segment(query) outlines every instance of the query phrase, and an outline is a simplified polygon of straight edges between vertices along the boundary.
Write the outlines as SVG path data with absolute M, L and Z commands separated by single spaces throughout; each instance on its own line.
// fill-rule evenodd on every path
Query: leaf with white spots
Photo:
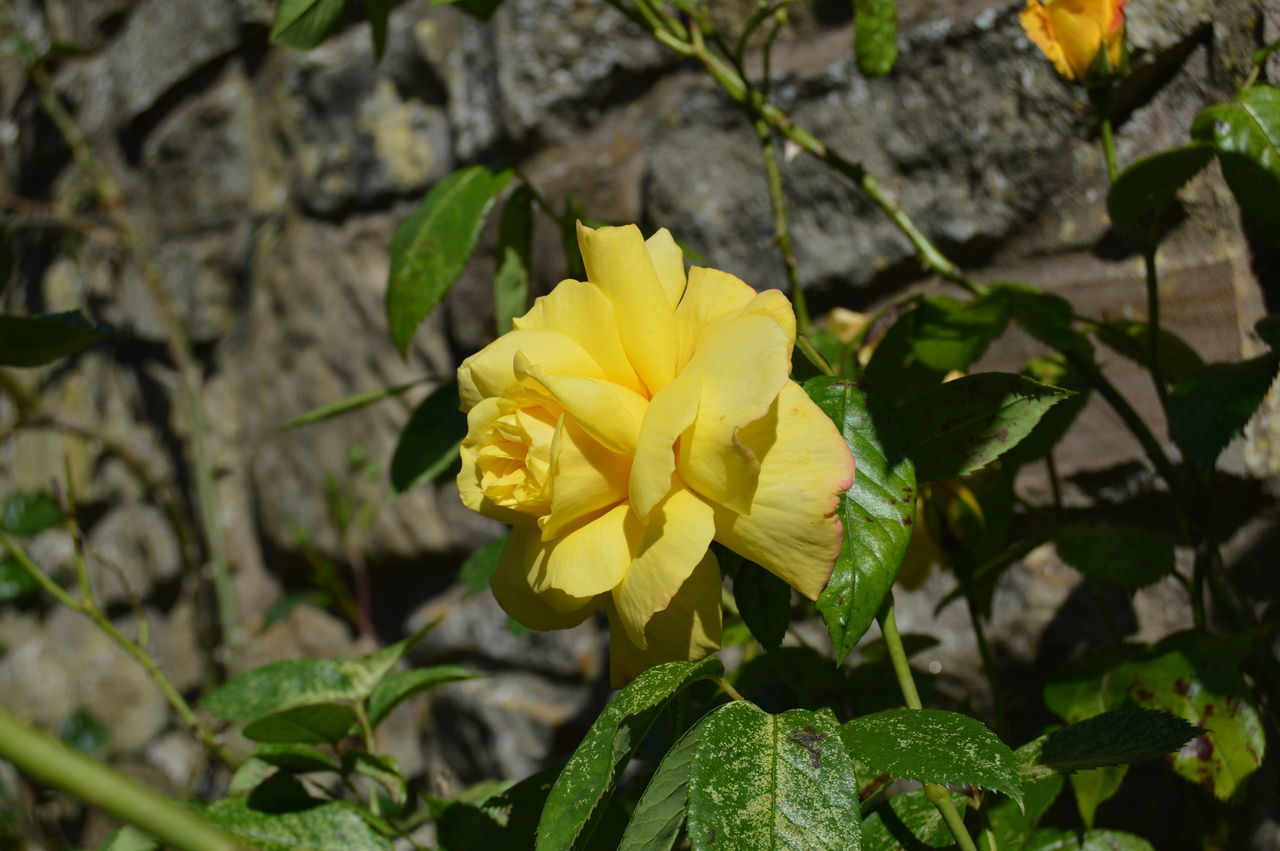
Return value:
M 740 851 L 783 848 L 853 851 L 861 849 L 858 785 L 852 761 L 840 738 L 839 726 L 830 711 L 792 710 L 773 716 L 746 701 L 733 701 L 708 716 L 696 748 L 689 781 L 688 835 L 693 850 L 730 848 Z

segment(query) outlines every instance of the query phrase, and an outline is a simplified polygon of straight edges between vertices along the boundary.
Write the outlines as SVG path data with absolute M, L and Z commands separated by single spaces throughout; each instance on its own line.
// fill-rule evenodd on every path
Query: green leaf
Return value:
M 1070 303 L 1062 297 L 1042 292 L 1030 286 L 1019 284 L 1002 284 L 992 288 L 1007 291 L 1011 300 L 1012 318 L 1024 331 L 1057 351 L 1092 362 L 1094 348 L 1087 337 L 1073 326 L 1074 312 Z
M 1061 528 L 1055 533 L 1055 546 L 1060 558 L 1089 578 L 1134 590 L 1144 587 L 1173 572 L 1175 568 L 1175 555 L 1172 545 L 1166 537 L 1150 530 L 1133 527 L 1107 526 L 1094 528 L 1080 525 L 1069 525 Z
M 512 319 L 522 315 L 528 310 L 531 260 L 534 192 L 526 185 L 521 185 L 513 193 L 505 205 L 500 223 L 498 249 L 498 263 L 494 284 L 495 317 L 498 336 L 512 330 Z
M 1090 830 L 1082 834 L 1065 831 L 1055 828 L 1045 828 L 1035 832 L 1023 847 L 1023 851 L 1154 851 L 1153 847 L 1144 839 L 1133 834 L 1108 830 Z
M 1275 200 L 1280 197 L 1280 90 L 1264 83 L 1242 90 L 1234 101 L 1207 108 L 1193 122 L 1191 133 L 1195 139 L 1212 143 L 1217 151 L 1223 174 L 1238 203 L 1248 217 L 1257 223 L 1276 245 L 1280 247 L 1280 205 Z
M 858 467 L 851 487 L 841 496 L 837 511 L 842 523 L 844 540 L 831 578 L 818 599 L 817 607 L 827 625 L 837 659 L 843 659 L 865 633 L 894 581 L 910 541 L 916 506 L 916 476 L 914 466 L 897 440 L 902 429 L 897 416 L 880 400 L 854 383 L 820 376 L 805 383 L 804 390 L 835 423 L 854 456 Z
M 1111 187 L 1107 201 L 1110 218 L 1116 229 L 1134 234 L 1145 219 L 1158 213 L 1173 200 L 1179 189 L 1205 168 L 1213 157 L 1213 146 L 1202 143 L 1194 144 L 1161 152 L 1138 161 L 1126 168 Z
M 1121 355 L 1149 369 L 1150 365 L 1148 334 L 1149 329 L 1147 323 L 1136 321 L 1115 321 L 1102 323 L 1094 327 L 1094 332 L 1103 343 Z M 1161 375 L 1166 382 L 1173 383 L 1203 367 L 1203 361 L 1195 351 L 1182 339 L 1166 329 L 1161 329 L 1158 342 L 1157 353 Z
M 1011 800 L 1002 797 L 986 805 L 987 818 L 996 839 L 996 847 L 1002 851 L 1017 851 L 1022 848 L 1031 833 L 1056 800 L 1065 784 L 1063 775 L 1051 773 L 1031 780 L 1024 775 L 1024 805 L 1021 809 Z M 989 846 L 985 846 L 983 851 L 989 851 Z
M 1062 728 L 1048 735 L 1040 748 L 1038 764 L 1062 773 L 1157 759 L 1177 750 L 1204 731 L 1177 716 L 1163 712 L 1143 709 L 1127 709 L 1108 712 Z
M 21 565 L 16 558 L 8 557 L 0 560 L 0 603 L 18 602 L 36 594 L 40 589 L 40 585 Z
M 58 503 L 48 494 L 41 492 L 16 493 L 9 496 L 0 510 L 0 531 L 17 536 L 31 536 L 62 523 L 63 515 Z
M 109 736 L 109 730 L 97 717 L 78 709 L 65 719 L 59 731 L 59 738 L 70 747 L 94 757 L 100 758 L 106 753 Z
M 505 534 L 500 537 L 487 543 L 471 553 L 463 563 L 459 572 L 458 579 L 466 589 L 463 599 L 469 599 L 481 593 L 488 587 L 490 578 L 498 566 L 502 552 L 510 535 Z
M 1244 362 L 1211 364 L 1186 376 L 1173 387 L 1168 399 L 1169 433 L 1191 464 L 1199 470 L 1209 470 L 1232 438 L 1239 434 L 1257 409 L 1273 382 L 1280 367 L 1280 353 L 1274 351 Z
M 593 817 L 600 812 L 615 783 L 649 728 L 672 697 L 693 681 L 722 675 L 723 667 L 717 658 L 709 657 L 697 662 L 670 662 L 650 668 L 615 696 L 598 717 L 561 772 L 548 798 L 538 826 L 537 851 L 556 851 L 573 847 L 580 838 L 585 842 L 594 828 Z
M 108 333 L 94 328 L 79 311 L 30 316 L 0 316 L 0 366 L 23 367 L 41 366 L 72 354 L 106 337 Z
M 854 851 L 861 848 L 858 786 L 852 761 L 841 741 L 838 725 L 830 711 L 791 710 L 774 716 L 745 701 L 732 701 L 706 717 L 689 775 L 688 834 L 692 849 L 772 849 L 781 847 Z
M 1075 395 L 1069 397 L 1050 408 L 1026 437 L 1002 457 L 1002 464 L 1020 466 L 1048 455 L 1069 430 L 1089 401 L 1092 391 L 1083 375 L 1061 353 L 1053 353 L 1045 357 L 1032 359 L 1023 369 L 1023 374 L 1042 383 L 1073 391 Z
M 296 50 L 307 51 L 317 46 L 336 30 L 342 20 L 347 0 L 281 0 L 270 34 L 270 41 Z
M 276 427 L 273 432 L 279 433 L 299 427 L 335 418 L 360 409 L 382 400 L 398 396 L 422 382 L 418 380 L 397 386 L 357 394 L 317 408 L 295 417 Z
M 407 785 L 397 761 L 392 756 L 375 755 L 361 749 L 352 749 L 342 754 L 342 762 L 344 773 L 355 773 L 369 778 L 383 787 L 394 804 L 401 807 L 407 799 Z
M 377 686 L 370 697 L 369 708 L 369 721 L 376 728 L 395 707 L 408 698 L 441 684 L 477 678 L 477 674 L 457 665 L 442 665 L 425 668 L 420 668 L 386 677 Z
M 879 399 L 891 405 L 899 405 L 940 384 L 948 370 L 934 368 L 922 361 L 916 349 L 915 341 L 919 335 L 917 329 L 922 317 L 922 309 L 917 305 L 902 314 L 890 328 L 875 349 L 863 374 L 866 388 Z
M 669 851 L 674 846 L 686 817 L 689 777 L 693 758 L 705 724 L 701 720 L 685 733 L 666 754 L 641 796 L 623 835 L 618 851 Z
M 914 328 L 913 345 L 919 361 L 932 369 L 944 372 L 967 369 L 983 355 L 991 343 L 1003 334 L 1011 314 L 1011 300 L 1006 290 L 994 290 L 981 297 L 963 301 L 944 296 L 927 297 L 921 300 Z
M 1127 773 L 1127 766 L 1121 765 L 1076 772 L 1068 777 L 1078 811 L 1086 828 L 1093 828 L 1098 807 L 1117 794 Z
M 400 0 L 363 0 L 364 9 L 370 25 L 372 42 L 375 60 L 380 60 L 385 53 L 389 16 L 392 9 Z
M 885 711 L 857 718 L 841 726 L 840 731 L 848 752 L 872 770 L 897 777 L 945 785 L 973 785 L 1001 792 L 1019 803 L 1024 799 L 1017 757 L 999 738 L 978 720 L 962 714 L 938 710 L 902 710 Z
M 234 772 L 228 786 L 228 795 L 237 797 L 246 795 L 278 772 L 276 767 L 260 759 L 250 757 L 241 764 Z
M 397 228 L 391 246 L 391 259 L 386 301 L 386 309 L 392 338 L 401 355 L 406 355 L 413 332 L 445 296 L 470 259 L 489 211 L 512 175 L 510 169 L 494 170 L 484 166 L 471 166 L 452 173 L 434 186 L 414 213 Z
M 934 388 L 899 408 L 897 416 L 907 453 L 915 463 L 917 479 L 929 481 L 955 478 L 985 465 L 1022 440 L 1050 407 L 1070 395 L 1068 391 L 1047 386 L 1018 375 L 999 373 L 981 373 L 963 377 Z
M 921 788 L 894 796 L 878 806 L 862 820 L 862 851 L 897 851 L 905 848 L 917 850 L 954 848 L 955 839 L 938 810 L 925 796 Z M 952 801 L 962 813 L 965 805 L 964 796 L 951 791 Z
M 330 756 L 310 746 L 294 743 L 263 743 L 258 745 L 250 757 L 290 773 L 303 773 L 331 771 L 335 772 L 340 770 L 339 764 Z
M 1268 346 L 1274 350 L 1280 349 L 1280 314 L 1273 314 L 1258 321 L 1255 325 L 1255 331 L 1258 335 Z
M 858 69 L 865 77 L 872 78 L 886 75 L 893 69 L 898 53 L 898 18 L 895 0 L 855 0 L 855 36 L 854 45 Z
M 460 443 L 467 433 L 467 417 L 459 409 L 458 387 L 455 379 L 440 385 L 419 404 L 402 431 L 391 460 L 390 475 L 392 486 L 396 493 L 403 493 L 420 483 L 436 478 L 457 460 Z
M 775 650 L 780 646 L 789 624 L 791 604 L 790 586 L 786 582 L 752 562 L 744 562 L 733 580 L 734 600 L 744 621 L 757 641 L 767 650 Z
M 367 821 L 349 805 L 343 802 L 320 803 L 309 809 L 291 812 L 273 813 L 253 809 L 245 798 L 227 798 L 215 802 L 202 812 L 206 820 L 241 838 L 252 847 L 266 851 L 283 851 L 287 849 L 330 849 L 346 851 L 392 851 L 392 843 L 371 828 Z
M 488 20 L 504 0 L 431 0 L 430 7 L 445 5 L 456 5 L 465 12 L 481 20 Z
M 98 847 L 98 851 L 150 851 L 159 847 L 157 842 L 147 834 L 132 826 L 127 825 L 110 834 Z
M 349 706 L 330 703 L 299 706 L 257 718 L 246 725 L 243 731 L 245 737 L 254 741 L 278 743 L 334 743 L 345 737 L 356 721 L 356 715 Z

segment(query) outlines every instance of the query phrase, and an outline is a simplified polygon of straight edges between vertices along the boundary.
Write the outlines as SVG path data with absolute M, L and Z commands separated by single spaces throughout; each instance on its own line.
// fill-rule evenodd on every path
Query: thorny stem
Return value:
M 206 419 L 202 396 L 202 375 L 181 320 L 165 287 L 161 273 L 150 255 L 143 249 L 133 222 L 125 212 L 123 197 L 115 181 L 92 151 L 75 121 L 62 105 L 46 71 L 38 62 L 30 70 L 30 78 L 38 90 L 41 105 L 68 145 L 79 168 L 92 178 L 105 211 L 127 250 L 137 262 L 144 283 L 166 328 L 166 346 L 179 374 L 191 435 L 190 445 L 195 475 L 199 518 L 205 541 L 218 608 L 219 621 L 225 646 L 234 652 L 239 645 L 239 628 L 236 603 L 221 530 L 211 454 L 208 447 Z
M 896 622 L 896 617 L 891 591 L 878 618 L 894 672 L 908 709 L 918 710 L 923 708 L 913 677 L 908 660 Z M 931 783 L 925 785 L 925 795 L 941 814 L 962 851 L 978 851 L 964 825 L 963 820 L 946 788 Z

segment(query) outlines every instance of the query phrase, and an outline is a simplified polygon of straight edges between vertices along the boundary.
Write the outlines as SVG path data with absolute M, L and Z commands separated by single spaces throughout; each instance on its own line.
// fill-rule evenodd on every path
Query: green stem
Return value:
M 736 701 L 746 700 L 724 677 L 715 677 L 714 681 L 730 698 Z
M 894 672 L 908 709 L 918 710 L 923 708 L 913 677 L 897 624 L 891 591 L 878 618 Z M 975 844 L 965 828 L 963 821 L 947 789 L 937 784 L 925 784 L 925 795 L 941 814 L 962 851 L 977 851 Z
M 776 243 L 782 258 L 796 315 L 798 337 L 809 337 L 811 329 L 810 317 L 804 292 L 798 274 L 798 266 L 794 251 L 788 221 L 785 196 L 771 129 L 766 121 L 757 112 L 752 121 L 759 143 L 765 170 L 774 224 L 774 234 Z
M 1109 181 L 1114 183 L 1118 175 L 1111 114 L 1112 87 L 1109 83 L 1104 88 L 1091 89 L 1089 93 L 1099 119 L 1099 128 L 1102 145 Z
M 1160 355 L 1160 319 L 1158 274 L 1156 262 L 1157 248 L 1153 241 L 1149 246 L 1144 246 L 1144 259 L 1148 313 L 1147 346 L 1148 366 L 1162 409 L 1167 412 L 1168 400 L 1167 388 L 1164 379 Z
M 192 812 L 94 760 L 67 747 L 20 721 L 0 706 L 0 758 L 12 763 L 20 772 L 106 811 L 117 818 L 135 826 L 163 844 L 184 851 L 228 851 L 239 847 L 234 839 L 201 819 Z
M 800 349 L 813 364 L 825 375 L 833 377 L 837 374 L 832 366 L 827 362 L 825 358 L 813 345 L 807 336 L 798 334 L 796 340 L 796 347 Z

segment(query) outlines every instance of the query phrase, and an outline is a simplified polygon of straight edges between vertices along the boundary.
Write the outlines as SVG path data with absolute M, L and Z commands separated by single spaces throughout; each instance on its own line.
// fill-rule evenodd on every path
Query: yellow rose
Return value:
M 565 280 L 514 323 L 514 329 L 463 362 L 458 371 L 462 409 L 468 412 L 468 434 L 461 447 L 460 494 L 469 508 L 514 526 L 491 584 L 498 602 L 516 620 L 537 630 L 573 627 L 602 606 L 611 624 L 611 672 L 615 687 L 663 661 L 698 658 L 719 648 L 721 575 L 709 546 L 713 539 L 766 568 L 814 600 L 828 581 L 843 538 L 835 507 L 853 479 L 854 460 L 834 425 L 789 376 L 796 324 L 790 304 L 779 290 L 757 293 L 732 274 L 694 267 L 686 278 L 681 251 L 665 228 L 646 241 L 635 226 L 594 229 L 578 226 L 588 282 Z
M 1123 63 L 1125 22 L 1123 10 L 1126 0 L 1028 0 L 1026 7 L 1020 15 L 1021 24 L 1030 38 L 1054 64 L 1060 74 L 1071 80 L 1085 81 L 1087 72 L 1101 50 L 1105 49 L 1110 70 L 1118 70 Z

